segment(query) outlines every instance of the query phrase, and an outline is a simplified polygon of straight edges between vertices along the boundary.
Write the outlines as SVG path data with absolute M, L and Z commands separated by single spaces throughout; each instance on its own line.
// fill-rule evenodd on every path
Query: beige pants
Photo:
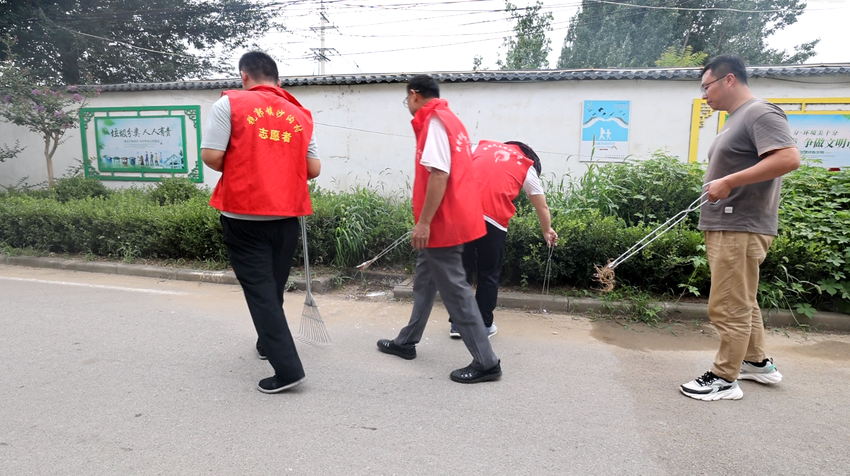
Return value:
M 762 317 L 757 301 L 759 278 L 759 269 L 773 240 L 773 236 L 744 232 L 716 231 L 705 231 L 705 238 L 707 257 L 711 274 L 711 286 L 708 308 L 710 319 L 721 337 L 721 344 L 712 369 L 713 373 L 729 381 L 737 380 L 743 360 L 759 362 L 766 358 L 764 347 L 765 338 Z

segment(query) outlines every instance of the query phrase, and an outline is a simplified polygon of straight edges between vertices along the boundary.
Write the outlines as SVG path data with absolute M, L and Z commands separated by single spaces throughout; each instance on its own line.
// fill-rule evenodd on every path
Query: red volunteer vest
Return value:
M 311 113 L 302 107 L 295 98 L 281 88 L 262 85 L 246 90 L 225 91 L 221 94 L 229 96 L 231 108 L 231 137 L 224 156 L 224 166 L 221 177 L 210 200 L 210 205 L 222 211 L 250 215 L 301 216 L 313 214 L 308 190 L 306 156 L 313 129 Z
M 469 138 L 465 128 L 457 116 L 449 109 L 447 101 L 443 99 L 433 99 L 415 113 L 412 123 L 417 143 L 412 203 L 415 219 L 417 224 L 424 204 L 430 172 L 420 162 L 428 132 L 430 117 L 435 114 L 445 126 L 451 148 L 451 168 L 444 197 L 433 219 L 430 227 L 429 248 L 435 248 L 455 246 L 472 241 L 486 234 L 486 229 L 480 197 L 473 173 Z
M 518 146 L 493 141 L 481 140 L 472 157 L 474 173 L 480 187 L 481 198 L 484 214 L 506 228 L 516 211 L 513 201 L 519 194 L 525 181 L 529 168 L 533 166 L 533 161 L 525 156 Z

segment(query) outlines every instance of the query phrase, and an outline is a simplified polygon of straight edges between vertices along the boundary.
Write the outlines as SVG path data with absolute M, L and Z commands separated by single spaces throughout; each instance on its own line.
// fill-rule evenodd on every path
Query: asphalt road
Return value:
M 772 329 L 767 344 L 786 380 L 773 387 L 742 381 L 744 397 L 741 401 L 698 402 L 679 394 L 678 385 L 705 372 L 713 357 L 717 340 L 709 326 L 687 323 L 656 328 L 569 316 L 497 311 L 498 334 L 492 340 L 505 372 L 500 382 L 464 386 L 448 380 L 450 371 L 471 361 L 461 341 L 449 340 L 445 310 L 437 305 L 415 361 L 407 361 L 377 352 L 376 339 L 393 337 L 409 316 L 412 304 L 378 296 L 363 298 L 340 292 L 316 297 L 335 344 L 325 349 L 298 344 L 308 381 L 286 394 L 266 395 L 254 389 L 258 380 L 272 374 L 268 363 L 258 360 L 253 345 L 256 337 L 239 287 L 63 271 L 0 266 L 0 475 L 250 474 L 383 475 L 402 474 L 618 474 L 789 474 L 850 474 L 850 406 L 846 403 L 850 366 L 850 337 Z M 287 293 L 285 310 L 296 330 L 305 294 Z

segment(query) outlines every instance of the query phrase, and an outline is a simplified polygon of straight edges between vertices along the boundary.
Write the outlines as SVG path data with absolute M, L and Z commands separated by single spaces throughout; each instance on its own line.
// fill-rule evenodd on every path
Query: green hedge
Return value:
M 226 250 L 222 241 L 219 212 L 208 205 L 209 192 L 197 189 L 189 181 L 182 185 L 173 179 L 148 189 L 128 189 L 90 197 L 61 200 L 56 195 L 39 191 L 25 193 L 7 192 L 0 195 L 0 242 L 15 248 L 28 248 L 57 253 L 78 253 L 122 259 L 147 258 L 227 261 Z M 317 264 L 329 264 L 342 268 L 354 266 L 373 256 L 414 226 L 409 200 L 383 197 L 375 191 L 359 188 L 347 194 L 313 188 L 314 215 L 307 219 L 311 261 Z M 84 196 L 85 191 L 97 189 L 90 180 L 74 179 L 58 179 L 56 189 L 74 184 L 78 189 L 64 194 Z M 384 258 L 385 263 L 409 264 L 414 254 L 409 245 L 402 246 Z M 186 184 L 197 192 L 186 192 Z
M 99 183 L 78 179 L 59 179 L 54 190 L 19 192 L 13 189 L 0 194 L 0 242 L 15 248 L 29 248 L 60 253 L 80 253 L 124 259 L 163 258 L 226 262 L 218 211 L 208 206 L 209 190 L 199 190 L 188 181 L 170 180 L 149 189 L 105 190 Z M 593 265 L 618 256 L 667 218 L 690 204 L 700 194 L 702 169 L 659 153 L 648 160 L 592 167 L 580 178 L 546 184 L 554 228 L 560 233 L 560 245 L 553 251 L 552 284 L 592 288 Z M 805 166 L 786 177 L 780 213 L 780 231 L 762 268 L 760 295 L 763 304 L 807 311 L 807 306 L 833 305 L 846 312 L 850 304 L 850 172 L 828 172 L 822 168 Z M 348 269 L 374 256 L 414 226 L 408 192 L 386 195 L 363 187 L 345 193 L 321 189 L 311 184 L 314 214 L 307 219 L 311 262 Z M 696 228 L 698 213 L 693 213 L 686 221 L 616 269 L 617 281 L 657 293 L 678 294 L 683 292 L 705 294 L 710 286 L 702 235 Z M 517 214 L 510 224 L 502 278 L 511 284 L 543 282 L 547 255 L 536 214 L 526 199 L 519 199 Z M 407 243 L 382 259 L 381 264 L 411 269 L 416 254 Z

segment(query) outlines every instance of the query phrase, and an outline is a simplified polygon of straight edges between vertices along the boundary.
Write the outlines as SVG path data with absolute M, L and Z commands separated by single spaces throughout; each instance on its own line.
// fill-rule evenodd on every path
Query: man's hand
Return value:
M 428 247 L 430 235 L 430 225 L 444 197 L 447 186 L 449 174 L 444 171 L 437 169 L 433 169 L 430 174 L 427 185 L 423 208 L 416 224 L 412 232 L 412 245 L 415 249 L 420 250 Z
M 553 228 L 549 228 L 543 235 L 546 242 L 549 247 L 557 246 L 558 235 Z
M 730 194 L 732 189 L 742 186 L 774 179 L 798 168 L 800 164 L 800 153 L 796 146 L 771 151 L 763 155 L 760 161 L 751 167 L 718 179 L 708 185 L 708 197 L 711 202 L 727 198 Z
M 412 232 L 412 246 L 418 250 L 426 248 L 428 245 L 430 234 L 430 224 L 425 224 L 420 222 L 416 224 Z
M 725 177 L 724 178 L 718 179 L 714 181 L 709 184 L 707 189 L 708 193 L 708 200 L 711 202 L 727 198 L 730 194 L 732 189 Z

